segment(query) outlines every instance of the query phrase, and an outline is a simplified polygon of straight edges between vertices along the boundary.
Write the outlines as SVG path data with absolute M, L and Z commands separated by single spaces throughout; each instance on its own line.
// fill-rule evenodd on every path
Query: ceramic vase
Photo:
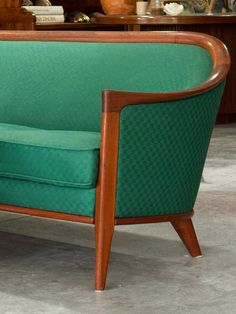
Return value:
M 136 1 L 137 0 L 101 0 L 101 5 L 103 10 L 105 14 L 110 15 L 128 15 L 133 14 L 135 13 Z

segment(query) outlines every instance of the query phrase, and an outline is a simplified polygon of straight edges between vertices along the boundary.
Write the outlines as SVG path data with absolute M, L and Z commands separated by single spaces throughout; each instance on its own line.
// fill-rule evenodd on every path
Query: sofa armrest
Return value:
M 230 59 L 228 51 L 222 42 L 215 38 L 210 36 L 204 36 L 192 33 L 185 42 L 189 44 L 196 44 L 207 50 L 211 56 L 212 60 L 212 70 L 211 74 L 207 80 L 201 84 L 192 88 L 184 90 L 164 93 L 163 92 L 155 93 L 132 92 L 109 90 L 104 90 L 102 94 L 103 98 L 101 138 L 100 161 L 100 166 L 96 202 L 96 218 L 98 222 L 97 228 L 105 230 L 110 224 L 119 223 L 115 217 L 116 199 L 118 155 L 119 155 L 119 137 L 120 117 L 122 109 L 129 105 L 156 104 L 166 102 L 173 102 L 184 99 L 203 94 L 213 89 L 222 83 L 225 79 L 230 67 Z M 176 42 L 181 41 L 181 36 L 174 41 Z

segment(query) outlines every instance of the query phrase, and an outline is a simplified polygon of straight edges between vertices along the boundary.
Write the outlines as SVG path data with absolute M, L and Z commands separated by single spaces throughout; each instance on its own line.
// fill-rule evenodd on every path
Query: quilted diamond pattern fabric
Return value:
M 86 216 L 94 217 L 95 196 L 96 192 L 95 188 L 85 189 L 71 187 L 59 186 L 36 182 L 0 177 L 0 203 L 6 204 L 40 209 L 45 210 L 55 211 Z
M 96 187 L 98 171 L 100 139 L 100 134 L 95 132 L 72 131 L 52 130 L 44 130 L 21 126 L 0 123 L 0 177 L 4 177 L 46 183 L 56 185 L 84 188 L 92 188 Z
M 125 107 L 121 113 L 118 168 L 117 194 L 116 217 L 129 217 L 174 214 L 192 211 L 199 186 L 205 159 L 210 138 L 223 90 L 224 84 L 222 84 L 212 90 L 204 94 L 181 100 L 149 105 L 145 104 Z

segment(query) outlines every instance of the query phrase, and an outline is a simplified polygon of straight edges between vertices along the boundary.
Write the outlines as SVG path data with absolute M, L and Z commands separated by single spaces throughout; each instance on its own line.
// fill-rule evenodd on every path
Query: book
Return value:
M 22 8 L 24 8 L 28 11 L 35 14 L 36 15 L 62 15 L 64 14 L 64 10 L 62 6 L 22 6 Z
M 65 18 L 63 14 L 61 15 L 47 15 L 43 14 L 45 15 L 35 15 L 36 17 L 36 23 L 63 23 L 65 20 Z

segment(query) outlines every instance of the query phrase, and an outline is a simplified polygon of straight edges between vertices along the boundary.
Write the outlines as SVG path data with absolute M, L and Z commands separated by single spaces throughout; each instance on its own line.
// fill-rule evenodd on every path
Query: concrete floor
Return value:
M 117 227 L 114 238 L 106 291 L 100 294 L 93 291 L 94 251 L 93 228 L 87 225 L 36 218 L 5 213 L 0 213 L 0 253 L 0 314 L 81 313 L 97 313 L 102 314 L 121 313 L 193 314 L 197 313 L 210 314 L 230 314 L 236 313 L 236 166 L 236 125 L 228 125 L 215 127 L 204 172 L 204 181 L 201 185 L 195 208 L 194 223 L 204 256 L 203 258 L 190 258 L 175 232 L 168 223 Z

